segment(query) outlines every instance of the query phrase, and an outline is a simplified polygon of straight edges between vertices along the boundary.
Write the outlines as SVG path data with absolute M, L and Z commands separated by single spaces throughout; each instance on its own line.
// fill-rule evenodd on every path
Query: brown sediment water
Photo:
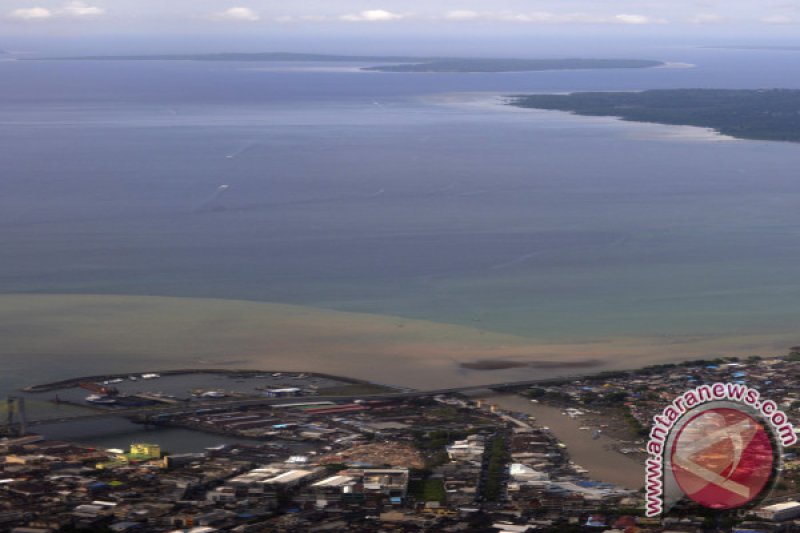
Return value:
M 556 437 L 567 446 L 571 460 L 588 471 L 588 476 L 592 479 L 615 484 L 630 489 L 638 489 L 644 486 L 644 464 L 613 449 L 618 444 L 614 439 L 602 434 L 596 439 L 591 438 L 591 430 L 580 430 L 587 424 L 579 417 L 574 419 L 564 414 L 561 409 L 539 403 L 532 403 L 529 399 L 513 394 L 497 394 L 483 397 L 505 410 L 527 414 L 536 417 L 536 426 L 547 426 Z
M 596 359 L 569 361 L 547 361 L 543 360 L 525 361 L 510 361 L 500 359 L 496 360 L 481 360 L 473 362 L 461 363 L 462 368 L 473 370 L 484 370 L 486 371 L 519 368 L 556 369 L 581 368 L 589 368 L 602 365 L 602 361 Z
M 556 343 L 472 327 L 383 315 L 337 311 L 303 306 L 233 300 L 109 295 L 0 295 L 0 320 L 3 335 L 0 362 L 17 360 L 14 388 L 56 379 L 110 372 L 128 372 L 196 368 L 238 368 L 318 372 L 419 389 L 428 389 L 542 379 L 718 355 L 784 354 L 788 346 L 796 344 L 794 334 L 729 337 L 637 337 Z M 484 371 L 464 367 L 477 361 L 498 361 L 497 365 L 483 363 Z

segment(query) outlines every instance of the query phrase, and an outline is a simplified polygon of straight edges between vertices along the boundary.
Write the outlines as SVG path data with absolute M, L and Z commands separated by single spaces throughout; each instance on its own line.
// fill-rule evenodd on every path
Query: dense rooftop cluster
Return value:
M 35 435 L 0 440 L 0 529 L 17 532 L 94 531 L 209 532 L 404 531 L 610 531 L 619 532 L 732 530 L 736 523 L 755 531 L 790 531 L 799 526 L 800 505 L 790 501 L 796 485 L 791 470 L 797 463 L 792 449 L 784 458 L 789 471 L 781 488 L 786 497 L 766 502 L 758 509 L 721 515 L 686 506 L 662 521 L 643 517 L 643 493 L 586 478 L 586 471 L 571 461 L 569 450 L 551 431 L 526 414 L 505 412 L 487 402 L 456 396 L 441 396 L 431 399 L 323 402 L 302 397 L 287 405 L 235 407 L 183 412 L 159 419 L 160 423 L 249 438 L 251 443 L 213 447 L 196 453 L 166 454 L 156 445 L 134 443 L 128 451 L 97 449 L 66 442 L 49 441 Z M 534 400 L 561 406 L 567 416 L 603 419 L 606 431 L 620 431 L 621 452 L 637 454 L 642 448 L 650 417 L 685 389 L 719 381 L 757 383 L 788 412 L 795 412 L 800 392 L 795 385 L 800 363 L 791 359 L 752 359 L 741 361 L 729 359 L 662 366 L 571 380 L 518 391 Z

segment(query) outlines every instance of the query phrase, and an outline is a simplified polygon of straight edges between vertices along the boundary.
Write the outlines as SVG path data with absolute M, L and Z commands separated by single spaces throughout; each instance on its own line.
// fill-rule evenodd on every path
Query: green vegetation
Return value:
M 491 501 L 496 501 L 501 495 L 504 482 L 506 464 L 511 460 L 507 451 L 505 439 L 501 434 L 496 434 L 491 441 L 489 452 L 489 457 L 485 481 L 483 488 L 483 495 L 486 500 Z
M 447 445 L 456 440 L 461 440 L 466 438 L 470 434 L 466 431 L 459 431 L 438 430 L 434 431 L 426 432 L 419 431 L 414 433 L 414 443 L 417 448 L 424 451 L 437 451 L 442 449 Z
M 568 402 L 572 400 L 572 397 L 566 393 L 554 388 L 546 389 L 539 387 L 533 387 L 524 392 L 530 399 L 540 399 L 555 402 Z
M 423 452 L 426 457 L 426 465 L 430 467 L 442 465 L 448 461 L 448 456 L 444 447 L 456 440 L 463 440 L 472 432 L 462 431 L 437 430 L 430 432 L 418 431 L 413 432 L 414 442 L 415 447 Z
M 643 426 L 633 415 L 626 411 L 624 415 L 625 421 L 631 434 L 636 437 L 644 437 L 649 434 L 648 429 Z
M 458 420 L 463 417 L 463 414 L 457 407 L 445 405 L 440 407 L 434 408 L 430 410 L 430 415 L 438 419 Z
M 606 394 L 602 399 L 603 402 L 609 404 L 620 404 L 626 402 L 628 398 L 628 393 L 623 391 L 616 391 Z
M 408 493 L 418 501 L 428 502 L 431 501 L 443 502 L 446 498 L 446 494 L 443 481 L 439 478 L 427 478 L 423 479 L 414 479 L 409 482 Z
M 743 139 L 772 140 L 800 142 L 800 90 L 779 89 L 761 90 L 684 89 L 669 90 L 651 90 L 640 92 L 585 92 L 566 95 L 532 95 L 515 97 L 510 104 L 521 107 L 567 111 L 586 116 L 615 116 L 628 121 L 695 126 L 714 129 L 723 134 Z
M 538 387 L 532 387 L 524 392 L 529 398 L 534 399 L 539 399 L 544 397 L 548 393 L 545 389 Z

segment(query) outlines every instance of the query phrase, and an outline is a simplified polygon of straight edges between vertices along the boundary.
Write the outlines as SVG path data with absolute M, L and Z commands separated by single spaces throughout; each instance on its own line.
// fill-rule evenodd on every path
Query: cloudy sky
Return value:
M 681 35 L 736 37 L 791 37 L 800 33 L 800 0 L 419 0 L 102 0 L 0 0 L 0 38 L 52 39 L 62 37 L 196 35 L 243 37 L 349 35 L 452 35 L 456 36 L 531 34 L 570 36 L 595 34 L 648 36 Z

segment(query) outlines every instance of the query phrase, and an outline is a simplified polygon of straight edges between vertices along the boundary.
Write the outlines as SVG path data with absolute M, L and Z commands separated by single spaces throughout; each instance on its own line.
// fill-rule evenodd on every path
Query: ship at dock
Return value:
M 86 402 L 99 405 L 112 405 L 117 403 L 116 399 L 111 397 L 98 394 L 92 394 L 85 398 Z

